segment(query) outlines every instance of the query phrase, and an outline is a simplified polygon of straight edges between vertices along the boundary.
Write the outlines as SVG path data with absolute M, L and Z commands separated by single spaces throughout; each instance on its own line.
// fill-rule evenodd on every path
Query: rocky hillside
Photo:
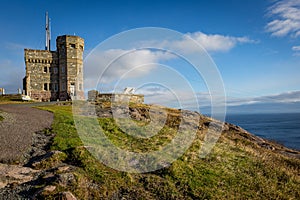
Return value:
M 35 135 L 45 142 L 44 145 L 36 145 L 37 141 L 33 142 L 32 148 L 28 150 L 27 157 L 23 164 L 11 166 L 4 165 L 0 166 L 2 185 L 0 192 L 0 199 L 28 198 L 33 199 L 122 199 L 300 199 L 300 193 L 300 152 L 292 150 L 280 145 L 255 136 L 239 127 L 231 124 L 225 123 L 221 136 L 210 154 L 204 158 L 199 158 L 199 152 L 210 123 L 217 121 L 197 113 L 159 107 L 158 111 L 162 109 L 167 112 L 167 119 L 164 126 L 157 135 L 150 138 L 140 139 L 126 134 L 116 125 L 116 121 L 112 117 L 112 111 L 110 103 L 98 103 L 95 110 L 84 109 L 80 111 L 85 117 L 97 113 L 98 121 L 108 138 L 116 145 L 123 149 L 139 152 L 146 152 L 156 150 L 170 142 L 176 133 L 182 118 L 182 113 L 199 116 L 199 121 L 197 125 L 196 137 L 187 151 L 169 166 L 153 172 L 143 173 L 131 173 L 118 171 L 108 167 L 97 160 L 88 152 L 78 136 L 72 114 L 72 107 L 68 105 L 59 105 L 39 107 L 54 113 L 54 120 L 51 130 Z M 141 104 L 130 104 L 129 114 L 138 124 L 143 125 L 151 122 L 150 106 Z

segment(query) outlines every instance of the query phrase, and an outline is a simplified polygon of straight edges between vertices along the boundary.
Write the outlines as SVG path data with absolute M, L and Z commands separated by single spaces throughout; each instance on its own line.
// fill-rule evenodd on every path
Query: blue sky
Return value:
M 208 52 L 214 61 L 223 80 L 229 106 L 236 106 L 261 103 L 275 103 L 279 105 L 292 103 L 296 111 L 300 111 L 298 104 L 300 99 L 300 0 L 275 1 L 271 0 L 234 0 L 186 1 L 40 1 L 36 0 L 18 1 L 11 1 L 1 1 L 0 23 L 1 29 L 0 36 L 0 87 L 4 87 L 8 93 L 15 93 L 22 85 L 22 79 L 25 73 L 25 67 L 23 57 L 24 48 L 44 49 L 45 36 L 44 32 L 45 14 L 48 10 L 52 24 L 52 50 L 55 45 L 55 39 L 58 35 L 75 34 L 85 39 L 85 55 L 89 54 L 98 44 L 110 37 L 121 32 L 136 28 L 147 27 L 160 27 L 174 30 L 199 42 Z M 141 64 L 146 61 L 167 64 L 179 70 L 181 66 L 167 55 L 153 54 L 153 52 L 139 52 L 139 60 L 131 59 L 124 59 L 123 65 Z M 130 84 L 134 86 L 133 80 L 145 80 L 145 74 L 150 79 L 154 76 L 150 66 L 148 73 L 131 77 L 123 84 Z M 209 95 L 204 87 L 192 86 L 202 98 L 207 100 Z M 182 45 L 189 49 L 188 44 L 183 41 Z M 119 76 L 121 72 L 109 75 Z

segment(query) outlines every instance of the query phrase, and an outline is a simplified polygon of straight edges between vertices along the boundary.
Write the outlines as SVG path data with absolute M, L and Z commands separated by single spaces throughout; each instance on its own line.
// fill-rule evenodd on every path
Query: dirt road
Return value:
M 30 104 L 24 105 L 10 105 L 0 105 L 0 115 L 5 118 L 3 121 L 0 121 L 0 162 L 7 163 L 18 162 L 24 152 L 29 149 L 32 144 L 32 137 L 33 133 L 40 131 L 47 128 L 50 128 L 53 120 L 53 114 L 49 112 L 33 108 L 32 108 Z

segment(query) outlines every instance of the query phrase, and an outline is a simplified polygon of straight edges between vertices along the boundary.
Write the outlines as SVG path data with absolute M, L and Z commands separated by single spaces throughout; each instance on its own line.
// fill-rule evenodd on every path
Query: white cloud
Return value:
M 86 88 L 94 87 L 100 77 L 102 83 L 107 83 L 117 79 L 121 77 L 126 74 L 126 78 L 132 78 L 144 75 L 148 73 L 156 67 L 156 65 L 159 61 L 171 59 L 173 55 L 169 53 L 160 51 L 153 51 L 146 49 L 138 50 L 134 49 L 130 50 L 115 49 L 111 49 L 106 51 L 94 51 L 86 60 L 84 64 L 85 66 L 85 72 L 84 70 Z M 143 66 L 147 65 L 147 67 Z
M 143 44 L 152 45 L 162 48 L 166 49 L 170 49 L 176 50 L 180 52 L 189 53 L 199 52 L 199 47 L 195 42 L 195 41 L 202 47 L 207 51 L 211 53 L 214 52 L 225 52 L 230 50 L 239 44 L 250 43 L 256 43 L 259 41 L 252 40 L 247 37 L 240 37 L 228 36 L 217 34 L 208 34 L 201 32 L 195 32 L 191 33 L 187 33 L 183 35 L 182 39 L 178 40 L 151 41 L 144 41 Z
M 293 46 L 292 49 L 295 53 L 292 55 L 296 56 L 300 56 L 300 46 Z
M 169 107 L 185 109 L 196 110 L 212 106 L 212 101 L 214 104 L 214 106 L 225 106 L 224 103 L 225 97 L 220 95 L 218 92 L 213 93 L 207 92 L 209 91 L 197 92 L 192 90 L 175 88 L 163 88 L 159 86 L 151 86 L 139 89 L 135 92 L 145 96 L 145 102 L 149 104 L 156 104 L 163 105 Z
M 300 46 L 294 46 L 293 45 L 292 50 L 296 51 L 300 51 Z
M 300 36 L 300 1 L 298 0 L 282 0 L 277 2 L 272 6 L 268 9 L 268 16 L 274 19 L 266 25 L 266 31 L 271 33 L 272 36 L 283 37 L 281 36 L 291 35 L 292 37 L 296 37 Z
M 163 40 L 141 41 L 134 45 L 136 49 L 112 49 L 104 51 L 96 50 L 91 53 L 87 58 L 84 64 L 85 66 L 85 84 L 86 88 L 90 88 L 94 87 L 101 74 L 106 69 L 105 73 L 101 78 L 101 83 L 108 83 L 126 74 L 128 79 L 146 75 L 150 72 L 162 61 L 173 59 L 178 57 L 166 51 L 155 51 L 152 49 L 138 49 L 146 46 L 159 48 L 169 50 L 175 53 L 182 53 L 191 54 L 199 52 L 199 44 L 206 50 L 210 52 L 226 52 L 233 48 L 239 44 L 250 43 L 254 43 L 258 42 L 245 37 L 241 37 L 225 36 L 217 34 L 206 34 L 202 32 L 196 32 L 184 34 L 182 38 L 174 40 Z M 143 67 L 143 65 L 148 65 L 147 67 Z M 152 67 L 148 66 L 152 63 Z
M 300 102 L 300 91 L 289 91 L 291 92 L 287 92 L 278 94 L 262 96 L 258 97 L 248 98 L 235 98 L 229 97 L 227 102 L 227 106 L 235 106 L 251 104 L 266 103 L 293 103 Z
M 289 91 L 291 92 L 286 92 L 278 94 L 262 96 L 255 97 L 241 98 L 231 97 L 227 97 L 226 106 L 237 106 L 254 104 L 273 103 L 300 103 L 300 91 Z M 172 93 L 171 93 L 166 90 L 162 90 L 158 88 L 153 89 L 155 90 L 143 90 L 142 93 L 145 94 L 145 100 L 149 103 L 159 103 L 168 106 L 173 106 L 176 104 L 173 102 L 178 101 L 174 97 Z M 211 107 L 211 99 L 213 95 L 216 101 L 217 103 L 219 99 L 225 99 L 222 97 L 220 97 L 216 94 L 211 94 L 208 92 L 199 92 L 195 94 L 200 107 L 200 108 L 207 107 Z M 191 108 L 194 108 L 195 104 L 188 104 L 195 98 L 193 94 L 185 91 L 177 90 L 175 95 L 181 96 L 181 104 L 191 106 Z M 220 100 L 220 104 L 222 103 Z
M 149 104 L 156 104 L 163 105 L 169 107 L 179 108 L 186 109 L 197 109 L 198 105 L 201 105 L 201 107 L 206 106 L 210 106 L 211 102 L 211 98 L 210 94 L 205 92 L 197 93 L 190 90 L 185 90 L 174 88 L 169 88 L 169 89 L 158 87 L 146 87 L 148 88 L 143 88 L 136 91 L 137 93 L 142 94 L 145 96 L 145 102 Z
M 241 37 L 225 36 L 217 34 L 207 34 L 200 32 L 197 32 L 193 33 L 186 33 L 182 41 L 178 41 L 179 44 L 182 44 L 183 47 L 188 47 L 189 40 L 188 42 L 187 37 L 189 37 L 197 42 L 202 45 L 204 49 L 205 49 L 209 52 L 215 52 L 220 51 L 222 52 L 227 51 L 233 48 L 238 44 L 249 43 L 255 43 L 257 42 L 246 37 Z

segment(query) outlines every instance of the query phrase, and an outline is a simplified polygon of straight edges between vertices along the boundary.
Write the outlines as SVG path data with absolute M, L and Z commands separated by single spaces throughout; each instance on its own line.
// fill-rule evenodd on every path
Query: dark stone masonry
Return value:
M 63 101 L 73 99 L 84 99 L 83 80 L 83 61 L 84 41 L 85 40 L 77 36 L 64 35 L 62 36 L 58 36 L 56 40 L 57 51 L 25 49 L 24 56 L 26 68 L 26 75 L 23 81 L 23 87 L 25 94 L 31 97 L 31 99 L 41 101 L 52 101 L 61 100 Z

